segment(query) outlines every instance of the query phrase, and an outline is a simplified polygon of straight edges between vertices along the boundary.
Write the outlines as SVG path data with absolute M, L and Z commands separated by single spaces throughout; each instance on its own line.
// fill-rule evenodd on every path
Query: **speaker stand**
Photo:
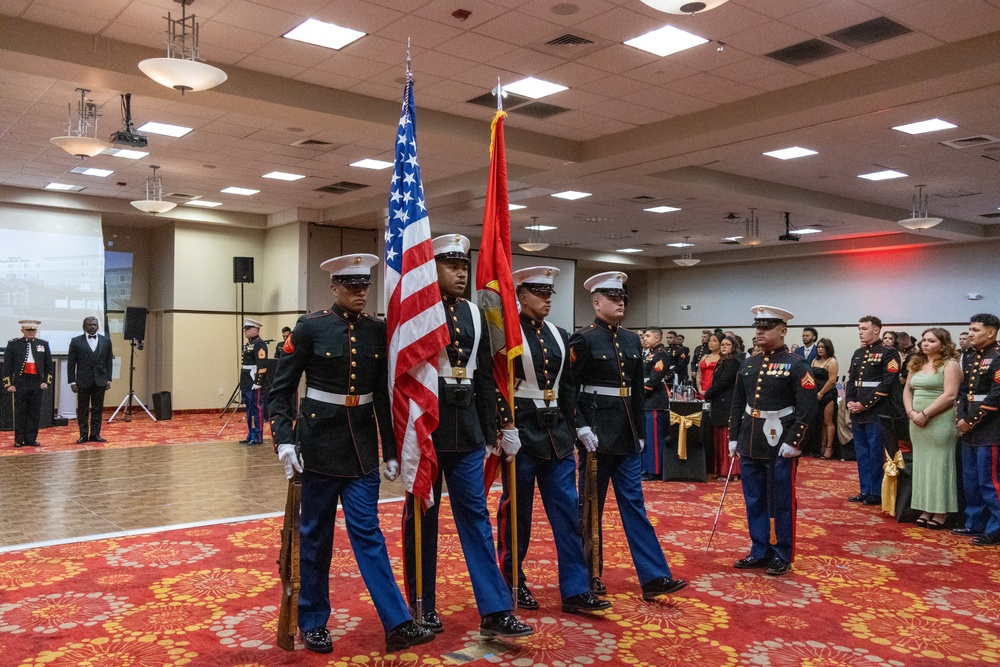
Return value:
M 112 423 L 117 415 L 124 407 L 123 418 L 124 422 L 132 422 L 133 403 L 136 403 L 150 418 L 154 422 L 158 421 L 135 394 L 133 386 L 134 374 L 134 360 L 136 344 L 136 340 L 132 338 L 131 343 L 130 361 L 129 382 L 129 391 L 107 422 Z

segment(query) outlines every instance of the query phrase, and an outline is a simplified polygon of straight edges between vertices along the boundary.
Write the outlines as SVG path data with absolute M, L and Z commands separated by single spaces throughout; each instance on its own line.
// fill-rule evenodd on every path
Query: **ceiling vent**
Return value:
M 562 34 L 529 48 L 533 50 L 567 60 L 574 60 L 602 49 L 610 45 L 610 42 L 595 35 L 580 31 Z
M 555 246 L 567 247 L 579 245 L 579 242 L 569 241 L 554 241 L 549 244 Z
M 825 35 L 828 38 L 854 49 L 859 49 L 910 33 L 912 30 L 885 17 L 880 17 L 875 19 L 857 24 Z
M 947 199 L 956 199 L 983 194 L 981 192 L 958 189 L 958 190 L 945 191 L 933 193 L 934 196 Z
M 660 233 L 671 234 L 678 234 L 689 231 L 688 229 L 684 228 L 673 228 L 663 229 L 659 228 L 655 230 Z
M 344 181 L 335 183 L 315 189 L 315 191 L 336 194 L 342 194 L 359 190 L 368 187 L 368 185 Z
M 647 203 L 660 200 L 659 198 L 647 195 L 640 195 L 628 198 L 627 201 L 639 203 Z
M 199 199 L 201 195 L 196 195 L 178 192 L 173 192 L 162 195 L 166 198 L 170 198 L 188 201 Z
M 1000 138 L 988 135 L 977 135 L 953 140 L 940 142 L 942 144 L 957 149 L 963 149 L 977 147 L 1000 142 Z
M 546 46 L 558 47 L 565 46 L 572 46 L 570 47 L 594 44 L 594 41 L 583 37 L 567 33 L 561 36 L 551 40 L 545 43 Z
M 619 234 L 611 233 L 613 234 L 603 235 L 599 238 L 610 240 L 620 240 L 632 238 L 632 234 Z
M 290 144 L 291 146 L 316 148 L 328 146 L 332 146 L 332 143 L 316 139 L 301 139 Z
M 512 113 L 520 114 L 539 119 L 544 119 L 568 111 L 569 109 L 541 102 L 536 102 L 511 109 Z
M 767 54 L 765 56 L 794 67 L 798 67 L 808 64 L 845 52 L 845 50 L 818 39 L 811 39 Z

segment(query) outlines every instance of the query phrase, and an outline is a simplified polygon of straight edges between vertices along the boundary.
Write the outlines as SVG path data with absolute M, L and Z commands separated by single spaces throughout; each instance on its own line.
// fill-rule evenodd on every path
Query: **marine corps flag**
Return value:
M 512 275 L 510 240 L 510 226 L 503 124 L 506 113 L 498 109 L 491 124 L 491 157 L 485 205 L 482 238 L 478 259 L 476 282 L 479 304 L 486 316 L 492 353 L 492 365 L 498 393 L 512 410 L 512 391 L 513 361 L 522 351 L 521 331 Z M 489 457 L 486 464 L 485 481 L 487 489 L 493 481 L 497 464 L 496 457 Z

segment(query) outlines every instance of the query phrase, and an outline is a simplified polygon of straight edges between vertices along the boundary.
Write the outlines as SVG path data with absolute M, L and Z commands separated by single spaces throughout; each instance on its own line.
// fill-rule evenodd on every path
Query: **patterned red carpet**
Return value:
M 38 437 L 39 447 L 13 448 L 13 431 L 0 432 L 0 456 L 17 455 L 35 455 L 48 452 L 77 451 L 88 449 L 103 449 L 224 441 L 237 441 L 246 437 L 247 431 L 242 411 L 235 414 L 231 411 L 221 418 L 219 410 L 203 413 L 175 413 L 171 419 L 154 422 L 140 408 L 132 416 L 132 422 L 123 421 L 120 413 L 113 423 L 106 423 L 111 414 L 110 410 L 105 412 L 105 421 L 100 435 L 109 442 L 104 443 L 92 442 L 77 444 L 79 432 L 75 419 L 71 419 L 68 426 L 56 426 L 40 430 Z M 231 416 L 227 426 L 225 420 Z M 219 434 L 225 424 L 225 430 Z
M 748 542 L 739 484 L 732 487 L 710 555 L 703 553 L 722 484 L 646 483 L 648 507 L 675 575 L 691 581 L 683 592 L 659 602 L 643 602 L 613 504 L 606 515 L 606 582 L 615 608 L 599 618 L 560 613 L 552 536 L 539 513 L 526 570 L 542 610 L 518 614 L 535 628 L 536 635 L 508 642 L 479 642 L 472 592 L 456 535 L 447 529 L 441 540 L 438 592 L 445 633 L 413 652 L 384 656 L 383 634 L 339 523 L 332 575 L 334 652 L 329 657 L 273 647 L 279 592 L 276 564 L 279 520 L 256 521 L 35 549 L 0 555 L 0 664 L 27 667 L 161 667 L 185 665 L 267 666 L 301 664 L 351 667 L 436 666 L 476 661 L 508 667 L 618 665 L 661 667 L 769 666 L 778 667 L 842 667 L 979 665 L 1000 663 L 1000 548 L 978 548 L 948 532 L 900 525 L 874 508 L 849 504 L 842 499 L 856 491 L 853 464 L 809 460 L 800 465 L 798 555 L 792 573 L 780 579 L 730 568 L 731 562 L 746 553 Z M 382 504 L 382 522 L 396 573 L 400 572 L 400 503 Z M 452 514 L 445 500 L 441 525 Z

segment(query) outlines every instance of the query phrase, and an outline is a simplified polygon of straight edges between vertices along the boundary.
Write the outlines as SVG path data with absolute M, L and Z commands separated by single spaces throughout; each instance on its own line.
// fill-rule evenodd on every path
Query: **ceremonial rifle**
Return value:
M 596 452 L 585 451 L 584 460 L 584 480 L 582 504 L 582 527 L 585 555 L 588 561 L 590 578 L 600 578 L 600 526 L 599 507 L 597 491 L 597 472 L 598 468 Z M 593 413 L 596 417 L 596 392 L 593 399 Z
M 299 567 L 301 482 L 300 476 L 297 472 L 288 483 L 285 512 L 281 534 L 281 548 L 278 562 L 280 579 L 282 583 L 282 594 L 279 613 L 276 645 L 286 650 L 294 650 L 297 621 L 297 607 L 301 581 Z

